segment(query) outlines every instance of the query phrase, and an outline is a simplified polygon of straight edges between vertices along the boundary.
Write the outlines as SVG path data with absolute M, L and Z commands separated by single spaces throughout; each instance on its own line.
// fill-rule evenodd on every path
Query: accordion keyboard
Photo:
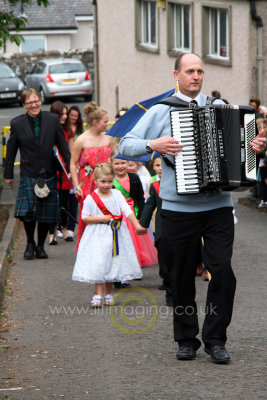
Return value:
M 199 193 L 199 158 L 198 149 L 199 145 L 197 135 L 195 134 L 197 129 L 197 121 L 193 109 L 187 109 L 185 110 L 177 110 L 171 112 L 171 124 L 173 137 L 183 145 L 183 149 L 175 158 L 176 181 L 178 193 Z

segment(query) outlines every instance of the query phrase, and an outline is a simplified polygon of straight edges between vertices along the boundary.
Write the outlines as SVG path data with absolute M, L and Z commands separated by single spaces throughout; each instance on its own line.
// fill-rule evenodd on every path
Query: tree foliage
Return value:
M 23 28 L 26 27 L 28 21 L 26 17 L 22 15 L 16 16 L 13 11 L 9 11 L 8 5 L 13 6 L 17 5 L 18 3 L 21 5 L 28 4 L 28 5 L 32 4 L 33 0 L 5 0 L 6 7 L 2 7 L 0 14 L 0 48 L 4 46 L 6 39 L 9 39 L 12 43 L 16 43 L 18 45 L 23 41 L 23 37 L 20 33 Z M 43 6 L 47 7 L 49 4 L 49 0 L 36 0 L 38 6 Z M 14 31 L 17 33 L 11 35 L 9 31 Z

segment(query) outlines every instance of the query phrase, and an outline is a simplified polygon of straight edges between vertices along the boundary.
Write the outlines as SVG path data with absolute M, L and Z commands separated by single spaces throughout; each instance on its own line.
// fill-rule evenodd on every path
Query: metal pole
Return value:
M 93 0 L 92 3 L 94 7 L 94 87 L 95 101 L 99 106 L 100 102 L 99 83 L 99 57 L 98 50 L 99 52 L 98 43 L 98 15 L 97 4 L 97 0 Z

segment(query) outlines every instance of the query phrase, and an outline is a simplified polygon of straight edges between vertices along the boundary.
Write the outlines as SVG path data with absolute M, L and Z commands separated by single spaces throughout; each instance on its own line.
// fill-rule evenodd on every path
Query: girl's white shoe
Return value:
M 101 307 L 102 305 L 102 297 L 99 295 L 94 295 L 92 300 L 91 303 L 91 307 L 95 308 L 96 307 Z
M 109 294 L 104 297 L 104 301 L 106 306 L 111 306 L 115 305 L 115 303 L 112 295 L 110 294 Z

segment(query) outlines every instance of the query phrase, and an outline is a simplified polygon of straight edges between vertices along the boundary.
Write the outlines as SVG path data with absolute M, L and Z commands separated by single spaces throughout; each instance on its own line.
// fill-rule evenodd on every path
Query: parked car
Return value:
M 90 75 L 83 63 L 76 59 L 47 59 L 45 60 L 40 60 L 33 68 L 30 72 L 26 72 L 25 81 L 27 88 L 34 88 L 40 92 L 43 103 L 47 103 L 49 99 L 52 99 L 57 97 L 74 96 L 83 96 L 86 100 L 90 100 L 92 96 L 92 84 Z
M 0 62 L 0 103 L 14 103 L 16 102 L 21 103 L 21 94 L 25 87 L 22 81 L 13 71 L 6 63 Z

